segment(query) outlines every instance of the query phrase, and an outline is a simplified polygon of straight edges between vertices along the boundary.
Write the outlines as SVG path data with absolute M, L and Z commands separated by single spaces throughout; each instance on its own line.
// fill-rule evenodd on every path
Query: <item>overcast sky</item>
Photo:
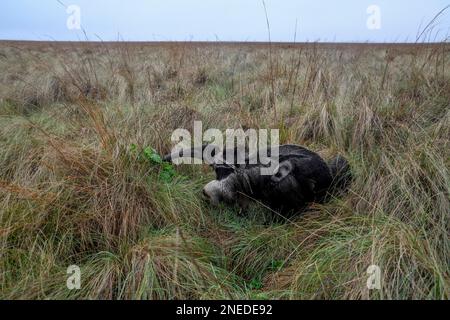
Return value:
M 81 30 L 85 30 L 89 40 L 99 40 L 110 41 L 119 39 L 130 41 L 165 41 L 169 40 L 188 41 L 268 41 L 268 35 L 264 8 L 261 0 L 84 0 L 0 0 L 0 39 L 39 40 L 85 40 Z M 450 0 L 320 0 L 309 1 L 301 0 L 265 0 L 269 19 L 272 41 L 293 41 L 297 25 L 297 41 L 386 42 L 396 42 L 415 41 L 420 26 L 425 27 L 441 9 L 450 4 Z M 432 40 L 444 40 L 450 33 L 450 9 L 436 21 Z M 81 29 L 77 29 L 79 20 Z

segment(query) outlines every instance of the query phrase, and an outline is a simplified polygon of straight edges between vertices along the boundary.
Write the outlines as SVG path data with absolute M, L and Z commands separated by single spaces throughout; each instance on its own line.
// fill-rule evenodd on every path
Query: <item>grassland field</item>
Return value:
M 0 299 L 448 299 L 450 294 L 450 44 L 381 44 L 153 43 L 90 43 L 24 42 L 2 41 L 0 45 Z M 214 177 L 207 165 L 175 166 L 160 162 L 157 155 L 171 151 L 171 134 L 175 128 L 191 129 L 196 119 L 206 128 L 279 128 L 280 142 L 304 145 L 327 158 L 339 153 L 349 159 L 354 179 L 347 194 L 323 204 L 313 204 L 301 215 L 286 221 L 275 220 L 272 212 L 255 203 L 244 216 L 237 207 L 212 207 L 201 198 L 202 186 Z M 78 265 L 82 273 L 80 290 L 69 290 L 66 285 L 68 265 Z M 368 266 L 380 267 L 380 289 L 368 289 Z

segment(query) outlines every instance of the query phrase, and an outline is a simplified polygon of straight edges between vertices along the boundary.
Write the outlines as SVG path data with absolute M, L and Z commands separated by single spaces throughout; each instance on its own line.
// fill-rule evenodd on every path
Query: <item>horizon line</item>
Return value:
M 289 41 L 230 41 L 204 40 L 200 41 L 194 40 L 187 40 L 183 41 L 175 40 L 166 40 L 162 41 L 156 40 L 135 40 L 131 41 L 117 40 L 110 40 L 106 41 L 100 40 L 32 40 L 28 39 L 24 40 L 18 39 L 0 39 L 0 43 L 12 42 L 17 43 L 43 43 L 66 44 L 74 43 L 87 44 L 145 44 L 216 44 L 220 45 L 235 44 L 263 45 L 267 45 L 271 44 L 276 45 L 343 45 L 427 45 L 446 44 L 450 44 L 450 41 L 446 40 L 442 41 L 416 42 L 386 42 L 356 41 L 295 41 L 297 42 Z

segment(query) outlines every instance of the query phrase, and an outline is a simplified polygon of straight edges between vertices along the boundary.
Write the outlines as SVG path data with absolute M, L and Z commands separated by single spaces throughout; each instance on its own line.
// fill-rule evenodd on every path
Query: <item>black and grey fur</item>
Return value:
M 310 202 L 322 203 L 330 196 L 346 188 L 351 179 L 349 164 L 343 157 L 338 156 L 327 163 L 316 153 L 297 145 L 280 145 L 279 150 L 279 164 L 272 175 L 261 175 L 260 169 L 262 165 L 258 157 L 256 164 L 250 160 L 252 156 L 245 156 L 245 164 L 233 165 L 233 161 L 213 161 L 210 165 L 215 169 L 216 179 L 210 182 L 204 187 L 203 192 L 212 204 L 223 202 L 230 204 L 236 204 L 244 208 L 253 200 L 259 201 L 272 209 L 284 214 L 301 212 Z M 201 150 L 182 150 L 178 153 L 165 156 L 163 160 L 170 161 L 175 157 L 190 155 L 194 157 L 201 157 Z M 220 150 L 213 149 L 212 155 L 219 154 Z M 270 157 L 270 149 L 266 153 Z M 206 145 L 200 149 L 205 150 Z M 226 151 L 220 154 L 226 155 Z

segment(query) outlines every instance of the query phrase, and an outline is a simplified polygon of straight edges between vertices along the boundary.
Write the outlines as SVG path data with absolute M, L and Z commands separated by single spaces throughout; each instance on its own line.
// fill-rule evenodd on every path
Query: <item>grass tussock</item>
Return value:
M 450 290 L 450 199 L 450 93 L 449 44 L 384 47 L 353 46 L 329 48 L 316 45 L 284 47 L 169 44 L 158 46 L 134 44 L 1 44 L 0 49 L 0 185 L 0 298 L 37 299 L 162 299 L 252 298 L 263 299 L 449 299 Z M 340 153 L 350 160 L 354 178 L 348 193 L 325 204 L 312 206 L 302 216 L 280 223 L 280 219 L 256 204 L 245 217 L 235 208 L 211 208 L 201 199 L 201 188 L 213 175 L 203 166 L 172 166 L 161 162 L 160 154 L 170 151 L 171 131 L 180 127 L 190 130 L 195 120 L 203 121 L 203 128 L 279 128 L 281 143 L 300 143 L 326 156 Z M 68 291 L 66 270 L 72 264 L 81 268 L 81 289 Z M 367 284 L 369 265 L 380 267 L 381 288 L 369 291 Z

